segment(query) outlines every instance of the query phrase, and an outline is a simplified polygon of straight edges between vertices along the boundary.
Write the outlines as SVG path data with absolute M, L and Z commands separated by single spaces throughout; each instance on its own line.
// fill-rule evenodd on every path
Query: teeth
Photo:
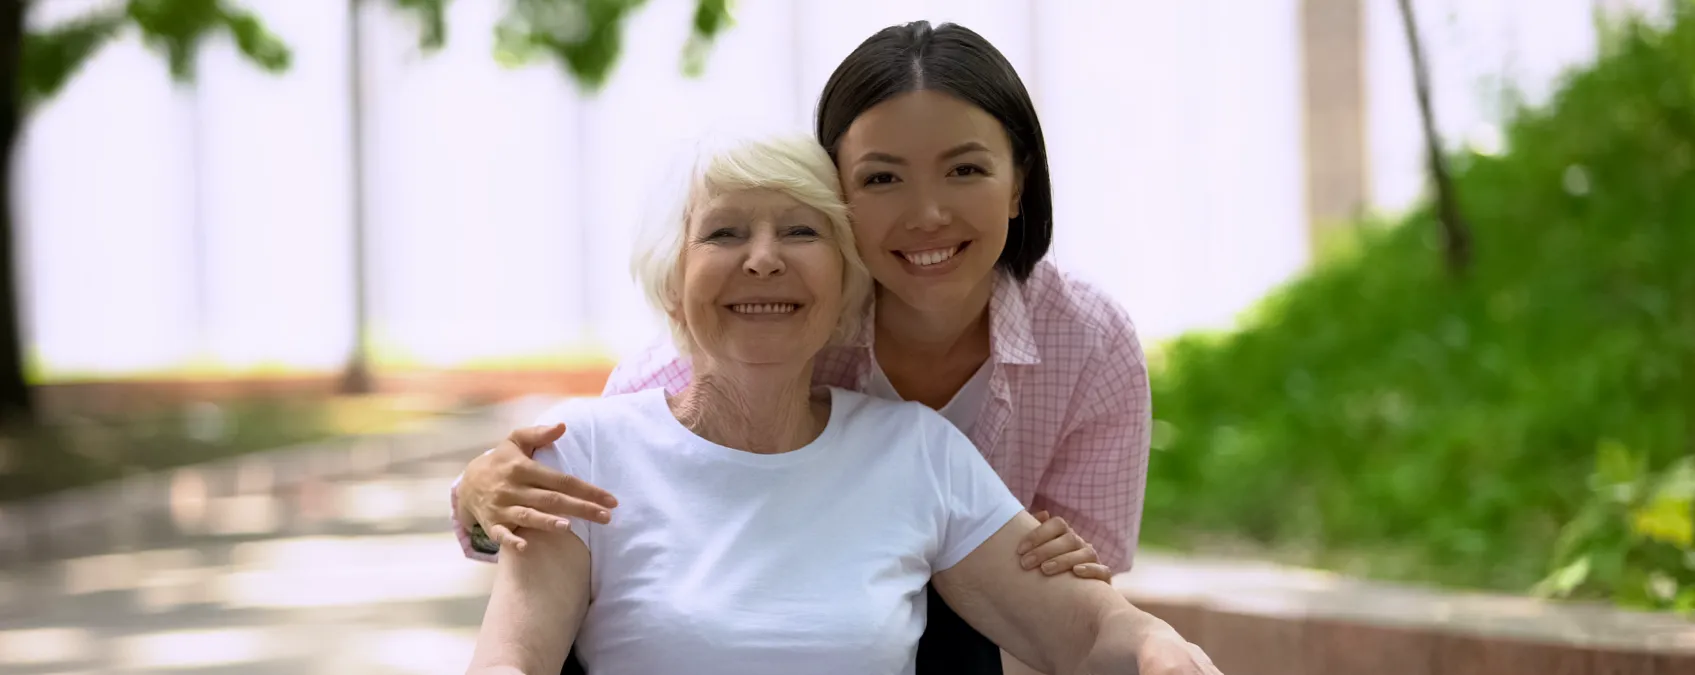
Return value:
M 781 314 L 792 313 L 798 309 L 798 305 L 790 303 L 753 303 L 751 304 L 736 304 L 729 306 L 734 313 L 750 314 Z
M 959 250 L 960 246 L 955 246 L 950 248 L 921 251 L 913 253 L 901 252 L 900 255 L 913 264 L 920 266 L 929 266 L 938 264 L 952 258 Z

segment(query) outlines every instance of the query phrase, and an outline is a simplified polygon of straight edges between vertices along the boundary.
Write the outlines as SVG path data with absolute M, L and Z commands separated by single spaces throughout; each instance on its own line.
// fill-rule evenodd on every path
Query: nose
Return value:
M 755 237 L 750 247 L 749 254 L 744 262 L 744 272 L 750 276 L 757 278 L 767 278 L 781 275 L 786 269 L 779 243 L 775 237 L 765 236 Z
M 907 220 L 907 228 L 927 232 L 935 232 L 951 222 L 951 213 L 931 190 L 921 190 L 915 196 L 914 208 Z

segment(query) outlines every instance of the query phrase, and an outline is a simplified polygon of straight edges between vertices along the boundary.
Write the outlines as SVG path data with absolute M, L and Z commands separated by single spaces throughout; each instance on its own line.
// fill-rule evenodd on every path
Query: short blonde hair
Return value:
M 809 134 L 713 136 L 693 143 L 671 175 L 669 202 L 646 222 L 636 238 L 630 270 L 651 306 L 668 320 L 676 347 L 684 355 L 692 355 L 693 342 L 678 316 L 681 297 L 681 259 L 689 221 L 700 205 L 724 193 L 742 190 L 766 189 L 780 192 L 824 214 L 830 223 L 827 239 L 836 244 L 843 261 L 842 313 L 830 342 L 839 343 L 857 336 L 867 310 L 872 288 L 871 276 L 858 254 L 846 206 L 842 199 L 836 166 L 828 154 Z

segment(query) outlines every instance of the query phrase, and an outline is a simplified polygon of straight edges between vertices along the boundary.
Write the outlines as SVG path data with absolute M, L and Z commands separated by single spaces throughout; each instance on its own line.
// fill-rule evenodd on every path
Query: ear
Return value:
M 680 271 L 674 271 L 664 290 L 664 313 L 675 325 L 686 328 L 686 315 L 683 309 L 680 290 L 681 282 L 681 275 Z

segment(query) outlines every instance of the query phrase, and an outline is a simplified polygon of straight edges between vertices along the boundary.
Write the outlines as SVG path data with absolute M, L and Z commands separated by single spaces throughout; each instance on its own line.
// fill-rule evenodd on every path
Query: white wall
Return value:
M 1221 324 L 1302 266 L 1306 258 L 1300 130 L 1297 0 L 1072 0 L 876 0 L 872 1 L 744 0 L 700 80 L 685 79 L 677 68 L 693 1 L 653 0 L 629 24 L 623 60 L 606 91 L 586 100 L 551 62 L 513 71 L 494 63 L 490 29 L 503 3 L 463 0 L 453 3 L 448 48 L 421 58 L 414 27 L 381 9 L 369 14 L 366 35 L 366 196 L 373 332 L 382 354 L 442 367 L 502 357 L 623 354 L 659 330 L 626 275 L 629 234 L 652 197 L 649 180 L 671 144 L 716 126 L 809 130 L 817 93 L 838 60 L 880 26 L 919 18 L 960 21 L 985 35 L 1006 53 L 1037 97 L 1049 143 L 1056 190 L 1056 259 L 1123 300 L 1150 339 Z M 260 73 L 221 41 L 206 52 L 197 89 L 173 87 L 160 59 L 130 40 L 105 51 L 27 127 L 20 163 L 29 339 L 51 372 L 135 372 L 206 362 L 232 367 L 335 368 L 352 337 L 350 225 L 354 213 L 345 0 L 245 0 L 295 49 L 295 65 L 281 76 Z M 1473 88 L 1507 54 L 1532 95 L 1562 66 L 1592 53 L 1587 0 L 1421 1 L 1435 63 L 1443 128 L 1481 138 L 1491 111 Z M 1379 207 L 1400 209 L 1416 196 L 1421 180 L 1416 112 L 1393 0 L 1368 0 L 1371 187 Z M 37 24 L 74 13 L 68 0 L 37 11 Z M 1451 28 L 1444 14 L 1459 6 L 1467 13 Z

